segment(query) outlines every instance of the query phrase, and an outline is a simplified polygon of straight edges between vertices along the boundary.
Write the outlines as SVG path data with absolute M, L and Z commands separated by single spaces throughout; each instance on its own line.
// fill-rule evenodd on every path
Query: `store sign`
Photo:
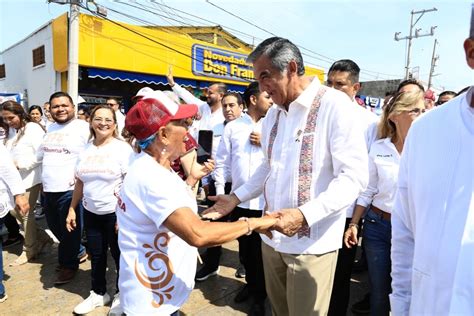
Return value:
M 237 53 L 220 49 L 195 44 L 192 48 L 193 65 L 192 70 L 194 75 L 211 77 L 215 78 L 226 79 L 241 81 L 245 81 L 254 80 L 254 74 L 252 65 L 246 62 L 247 55 Z

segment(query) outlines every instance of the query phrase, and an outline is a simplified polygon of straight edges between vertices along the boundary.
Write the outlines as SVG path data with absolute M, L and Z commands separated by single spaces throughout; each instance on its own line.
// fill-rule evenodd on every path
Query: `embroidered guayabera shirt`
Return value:
M 368 180 L 368 166 L 367 149 L 360 121 L 354 119 L 357 115 L 350 99 L 342 92 L 324 87 L 315 79 L 289 107 L 288 112 L 280 107 L 270 109 L 263 122 L 262 131 L 262 148 L 266 157 L 264 162 L 246 184 L 234 192 L 242 202 L 263 193 L 266 204 L 265 209 L 269 212 L 275 212 L 285 208 L 299 208 L 307 221 L 310 234 L 303 236 L 299 233 L 290 238 L 274 231 L 272 240 L 262 235 L 262 240 L 279 252 L 305 254 L 322 254 L 342 247 L 342 238 L 346 209 L 366 187 Z M 327 89 L 321 99 L 314 128 L 311 132 L 306 129 L 311 108 L 320 89 Z M 309 200 L 302 204 L 298 204 L 298 196 L 303 177 L 309 180 Z M 312 139 L 311 159 L 305 159 L 303 150 L 307 139 Z M 305 163 L 307 168 L 301 168 L 301 163 Z

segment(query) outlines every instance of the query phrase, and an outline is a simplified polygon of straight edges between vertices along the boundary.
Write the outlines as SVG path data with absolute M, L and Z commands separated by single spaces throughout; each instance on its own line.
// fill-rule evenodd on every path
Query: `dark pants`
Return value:
M 365 241 L 365 247 L 371 292 L 370 301 L 370 315 L 382 316 L 390 314 L 390 308 L 389 295 L 391 292 L 391 229 L 391 221 L 383 218 L 369 209 L 365 217 L 363 237 Z
M 204 263 L 208 267 L 212 270 L 216 270 L 219 266 L 220 259 L 222 252 L 222 246 L 217 246 L 213 247 L 208 247 L 203 257 Z M 215 196 L 216 194 L 215 182 L 212 179 L 209 184 L 209 189 L 208 194 L 211 196 Z M 231 190 L 231 183 L 225 183 L 225 194 L 229 194 Z M 218 222 L 229 222 L 229 216 L 225 216 L 215 221 Z M 213 201 L 207 200 L 206 203 L 210 208 L 214 203 Z
M 20 227 L 15 217 L 8 212 L 4 218 L 3 217 L 4 224 L 6 227 L 8 231 L 8 238 L 11 239 L 15 239 L 19 237 L 20 237 Z
M 116 290 L 118 293 L 118 284 L 120 252 L 118 245 L 118 236 L 115 230 L 115 226 L 117 221 L 115 213 L 100 215 L 95 214 L 84 209 L 84 228 L 86 232 L 88 249 L 91 257 L 91 288 L 96 294 L 103 295 L 106 293 L 106 279 L 107 257 L 107 251 L 109 247 L 112 257 L 114 260 L 117 274 L 116 285 Z
M 266 298 L 265 281 L 263 267 L 261 247 L 261 238 L 259 234 L 254 232 L 248 236 L 244 235 L 238 238 L 239 246 L 239 256 L 241 259 L 246 271 L 246 277 L 245 277 L 249 290 L 250 295 L 256 300 L 262 300 Z M 240 217 L 245 217 L 249 218 L 254 217 L 262 217 L 262 210 L 253 210 L 236 207 L 231 214 L 231 221 L 237 221 Z
M 357 247 L 347 248 L 343 243 L 343 247 L 339 249 L 331 297 L 328 313 L 329 316 L 333 316 L 346 315 L 350 296 L 350 281 L 352 269 L 356 254 Z M 348 228 L 351 218 L 346 218 L 344 233 Z
M 5 292 L 5 288 L 3 284 L 4 273 L 3 268 L 3 253 L 2 244 L 0 241 L 0 295 L 3 295 Z M 4 218 L 0 218 L 0 230 L 3 228 Z
M 76 209 L 76 219 L 77 227 L 72 232 L 68 232 L 66 228 L 66 221 L 72 197 L 72 191 L 60 192 L 44 192 L 45 200 L 45 214 L 48 226 L 59 241 L 58 254 L 58 258 L 59 264 L 63 267 L 71 269 L 78 269 L 79 260 L 78 259 L 78 255 L 80 248 L 82 229 L 82 207 L 80 202 Z

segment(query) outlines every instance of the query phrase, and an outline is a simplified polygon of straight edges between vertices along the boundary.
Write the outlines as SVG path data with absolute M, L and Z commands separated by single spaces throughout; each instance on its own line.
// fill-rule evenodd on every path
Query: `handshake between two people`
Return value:
M 263 234 L 272 239 L 272 230 L 275 230 L 285 235 L 290 237 L 296 234 L 301 228 L 307 224 L 303 214 L 298 208 L 292 208 L 288 209 L 282 209 L 271 213 L 265 212 L 264 216 L 257 219 L 255 231 L 259 233 Z M 214 220 L 218 219 L 232 212 L 233 209 L 241 202 L 235 194 L 227 195 L 208 196 L 209 200 L 216 202 L 213 206 L 205 210 L 202 214 L 202 218 Z

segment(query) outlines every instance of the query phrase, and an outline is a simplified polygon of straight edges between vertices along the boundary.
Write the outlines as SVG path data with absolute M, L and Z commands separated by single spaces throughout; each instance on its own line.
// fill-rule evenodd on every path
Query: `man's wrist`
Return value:
M 235 205 L 236 206 L 240 204 L 241 202 L 239 198 L 237 197 L 235 193 L 231 193 L 230 196 L 230 197 L 232 200 L 232 201 Z

